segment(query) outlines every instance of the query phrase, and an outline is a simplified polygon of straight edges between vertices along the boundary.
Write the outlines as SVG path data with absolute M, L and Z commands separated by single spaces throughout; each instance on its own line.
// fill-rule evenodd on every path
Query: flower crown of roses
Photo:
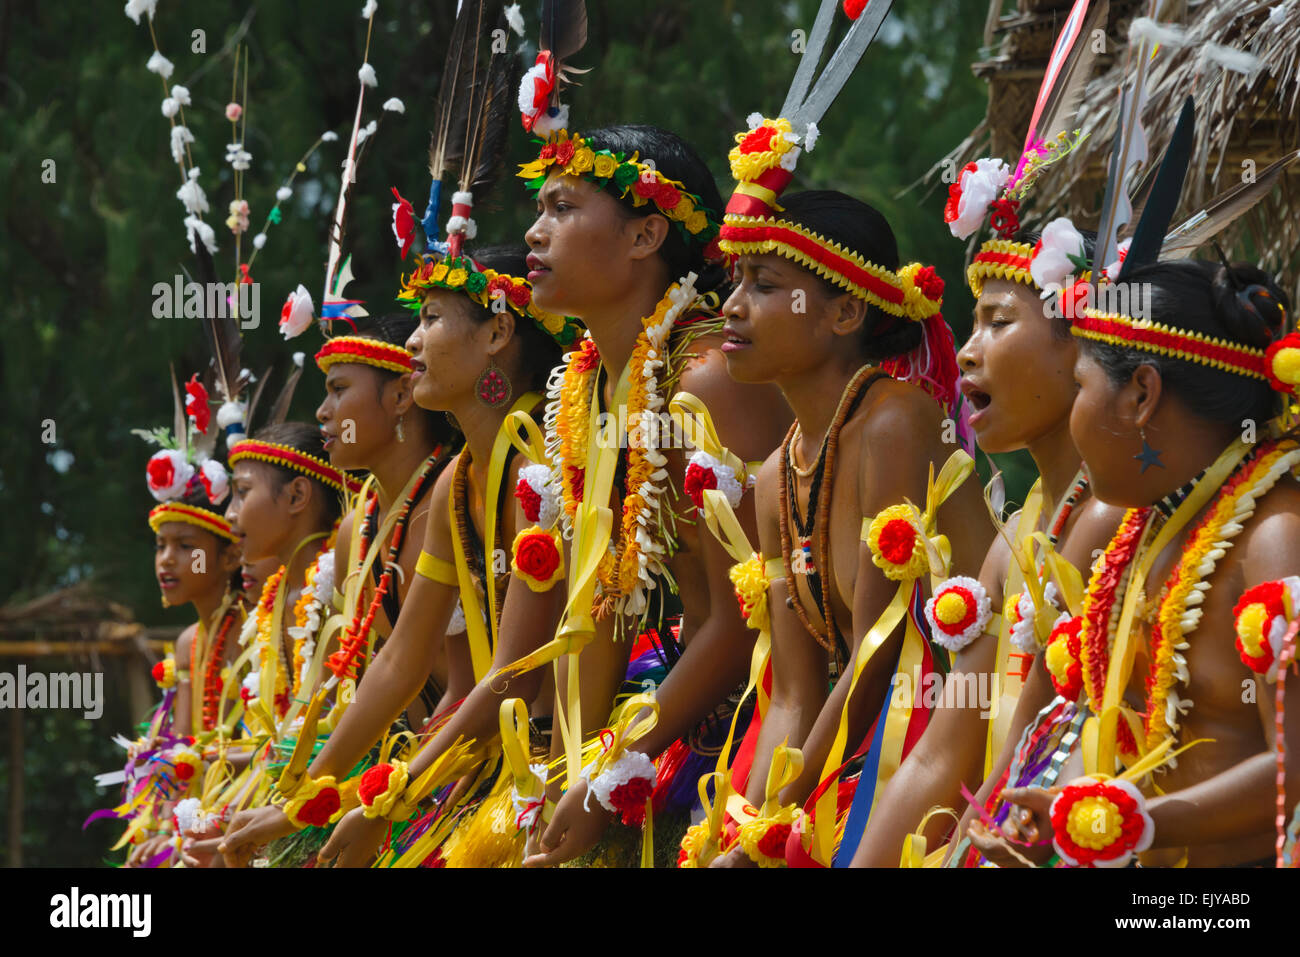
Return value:
M 730 168 L 737 185 L 729 201 L 719 241 L 720 249 L 729 256 L 776 254 L 792 260 L 852 294 L 894 316 L 919 322 L 941 313 L 944 283 L 932 267 L 910 262 L 896 272 L 871 262 L 861 255 L 797 223 L 780 218 L 779 196 L 792 179 L 797 160 L 804 150 L 811 150 L 819 135 L 816 125 L 810 123 L 804 135 L 796 134 L 788 120 L 780 118 L 773 120 L 750 114 L 750 131 L 736 134 L 736 145 L 729 153 Z
M 405 278 L 397 300 L 403 305 L 417 311 L 421 308 L 425 291 L 435 288 L 462 293 L 483 308 L 491 308 L 498 298 L 521 317 L 529 319 L 548 334 L 562 347 L 569 347 L 577 340 L 582 325 L 575 319 L 556 315 L 539 309 L 532 303 L 532 286 L 527 280 L 501 273 L 482 266 L 467 256 L 444 259 L 436 255 L 420 256 L 420 261 L 410 276 Z
M 688 243 L 711 245 L 720 228 L 715 215 L 703 202 L 700 196 L 686 190 L 683 183 L 669 178 L 648 163 L 641 162 L 636 151 L 630 156 L 607 149 L 596 149 L 580 135 L 561 130 L 555 138 L 543 144 L 537 159 L 521 165 L 518 177 L 526 180 L 527 189 L 538 192 L 551 171 L 587 180 L 621 198 L 631 197 L 636 208 L 651 204 L 673 223 Z

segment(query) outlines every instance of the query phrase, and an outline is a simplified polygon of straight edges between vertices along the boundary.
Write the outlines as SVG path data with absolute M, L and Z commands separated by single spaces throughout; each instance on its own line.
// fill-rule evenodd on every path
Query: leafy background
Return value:
M 186 625 L 186 612 L 158 608 L 145 515 L 151 503 L 141 478 L 147 449 L 128 430 L 170 422 L 169 361 L 183 379 L 207 362 L 197 320 L 153 318 L 153 284 L 170 281 L 190 264 L 158 77 L 144 69 L 152 50 L 147 28 L 123 17 L 121 4 L 31 4 L 0 3 L 0 205 L 4 335 L 0 337 L 4 430 L 0 430 L 0 605 L 86 579 L 148 624 Z M 245 364 L 258 373 L 274 365 L 272 389 L 287 372 L 292 351 L 315 348 L 313 336 L 285 344 L 274 327 L 283 297 L 301 281 L 319 302 L 328 227 L 355 104 L 365 33 L 360 1 L 162 3 L 154 23 L 159 45 L 195 102 L 185 111 L 219 243 L 218 269 L 235 279 L 234 244 L 221 225 L 234 188 L 224 160 L 235 42 L 244 44 L 250 58 L 247 147 L 254 157 L 245 182 L 255 233 L 300 154 L 327 128 L 341 135 L 315 154 L 252 271 L 261 288 L 262 326 L 245 334 Z M 946 314 L 960 342 L 968 330 L 971 299 L 962 279 L 964 249 L 942 225 L 943 183 L 902 192 L 968 133 L 984 114 L 986 90 L 972 75 L 987 7 L 969 0 L 901 0 L 822 125 L 823 138 L 792 188 L 840 188 L 881 209 L 894 226 L 902 256 L 933 263 L 948 280 Z M 594 68 L 566 97 L 579 128 L 614 122 L 651 122 L 680 132 L 708 157 L 726 196 L 726 151 L 751 110 L 776 111 L 796 66 L 791 31 L 811 28 L 816 0 L 658 0 L 652 4 L 591 0 L 591 40 L 574 64 Z M 406 115 L 384 114 L 352 192 L 346 242 L 358 279 L 348 291 L 378 311 L 391 304 L 401 270 L 389 224 L 392 185 L 421 208 L 429 184 L 423 156 L 454 0 L 413 4 L 381 0 L 369 51 L 380 85 L 368 93 L 365 119 L 380 117 L 379 104 L 392 95 L 406 102 Z M 109 736 L 131 723 L 120 682 L 110 669 L 106 715 L 95 723 L 55 712 L 26 713 L 24 861 L 30 865 L 97 864 L 110 841 L 110 826 L 78 827 L 86 814 L 116 797 L 95 789 L 90 775 L 121 764 Z M 523 191 L 508 181 L 498 191 L 498 209 L 477 212 L 483 236 L 520 238 L 532 215 Z M 293 403 L 293 416 L 310 421 L 323 381 L 310 362 Z M 1006 464 L 1012 499 L 1028 478 L 1022 458 Z M 536 149 L 517 127 L 511 141 L 512 161 L 523 161 Z M 44 659 L 28 667 L 84 670 L 85 662 Z M 537 4 L 524 3 L 531 63 Z M 206 53 L 191 52 L 194 30 L 204 30 Z M 41 182 L 46 159 L 55 161 L 55 183 Z M 47 419 L 54 422 L 56 444 L 41 442 Z M 0 782 L 8 779 L 8 749 L 0 759 Z

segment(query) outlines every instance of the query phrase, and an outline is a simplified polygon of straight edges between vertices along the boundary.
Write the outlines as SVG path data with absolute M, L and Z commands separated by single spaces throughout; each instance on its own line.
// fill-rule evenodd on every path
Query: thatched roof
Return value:
M 1245 161 L 1252 161 L 1256 173 L 1300 145 L 1300 0 L 1170 0 L 1161 12 L 1160 20 L 1187 28 L 1186 45 L 1161 49 L 1151 65 L 1148 82 L 1149 101 L 1143 117 L 1153 163 L 1159 159 L 1169 139 L 1184 96 L 1193 95 L 1196 106 L 1196 146 L 1178 217 L 1195 212 L 1214 196 L 1242 182 Z M 981 155 L 999 156 L 1012 163 L 1017 158 L 1052 42 L 1071 5 L 1071 0 L 1018 0 L 1016 12 L 998 17 L 1003 0 L 991 0 L 988 41 L 1001 37 L 996 51 L 972 66 L 975 73 L 989 83 L 990 97 L 987 118 L 950 157 L 962 164 Z M 1101 57 L 1075 124 L 1090 135 L 1081 148 L 1041 176 L 1028 216 L 1039 223 L 1058 215 L 1069 215 L 1082 227 L 1096 226 L 1126 60 L 1128 26 L 1134 16 L 1146 13 L 1146 0 L 1112 0 L 1108 23 L 1108 56 Z M 1300 164 L 1295 164 L 1269 198 L 1227 231 L 1219 241 L 1238 256 L 1254 260 L 1278 274 L 1293 293 L 1300 291 Z M 1253 76 L 1228 71 L 1203 57 L 1208 42 L 1253 53 L 1263 64 Z M 1275 18 L 1270 20 L 1270 8 L 1280 8 Z

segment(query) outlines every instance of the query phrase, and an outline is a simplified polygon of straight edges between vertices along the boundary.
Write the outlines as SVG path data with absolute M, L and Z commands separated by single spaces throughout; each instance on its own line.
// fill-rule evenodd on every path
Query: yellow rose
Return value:
M 606 154 L 594 154 L 593 167 L 595 176 L 606 179 L 613 176 L 618 164 L 616 160 L 611 156 Z
M 695 210 L 685 221 L 685 225 L 687 229 L 692 235 L 697 234 L 707 228 L 708 222 L 706 215 L 701 210 Z
M 575 152 L 569 167 L 573 172 L 579 174 L 584 173 L 592 169 L 594 165 L 594 152 L 588 148 L 584 147 Z
M 444 281 L 448 272 L 448 267 L 443 263 L 439 263 L 434 269 L 431 277 L 432 281 L 440 283 Z
M 693 200 L 683 192 L 678 203 L 673 209 L 668 211 L 669 218 L 686 223 L 695 212 Z
M 461 268 L 457 268 L 449 272 L 447 276 L 446 284 L 454 288 L 464 285 L 468 277 L 467 271 Z

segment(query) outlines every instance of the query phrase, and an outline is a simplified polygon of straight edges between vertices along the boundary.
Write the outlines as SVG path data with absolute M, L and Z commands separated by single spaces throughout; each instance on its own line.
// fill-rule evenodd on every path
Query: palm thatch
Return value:
M 1169 141 L 1183 97 L 1193 95 L 1196 106 L 1196 146 L 1176 221 L 1300 146 L 1300 1 L 1280 0 L 1167 0 L 1158 19 L 1186 27 L 1186 44 L 1159 50 L 1148 76 L 1149 101 L 1143 119 L 1154 164 Z M 987 119 L 944 161 L 961 165 L 983 154 L 1015 162 L 1052 43 L 1071 6 L 1071 0 L 1017 0 L 1017 12 L 1001 15 L 1004 0 L 991 0 L 987 42 L 1002 34 L 998 50 L 972 67 L 990 86 Z M 1075 124 L 1089 135 L 1084 144 L 1040 178 L 1028 216 L 1038 223 L 1067 214 L 1081 227 L 1094 227 L 1104 185 L 1124 69 L 1129 23 L 1146 12 L 1147 0 L 1112 0 L 1107 29 L 1107 55 L 1098 60 L 1097 75 L 1089 84 Z M 1255 261 L 1275 274 L 1296 300 L 1300 294 L 1300 163 L 1283 175 L 1270 197 L 1227 229 L 1218 241 L 1236 257 Z M 1262 64 L 1253 74 L 1230 72 L 1204 57 L 1209 42 L 1253 54 Z

